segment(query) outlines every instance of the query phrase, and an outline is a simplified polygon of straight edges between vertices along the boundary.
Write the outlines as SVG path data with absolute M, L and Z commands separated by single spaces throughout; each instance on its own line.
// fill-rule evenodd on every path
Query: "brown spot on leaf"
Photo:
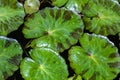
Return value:
M 57 47 L 58 51 L 59 50 L 65 49 L 63 45 L 61 45 L 63 44 L 58 42 Z
M 6 48 L 10 46 L 12 43 L 10 40 L 6 40 L 4 48 L 5 47 Z
M 41 16 L 44 18 L 46 18 L 46 15 L 44 11 L 42 11 L 44 10 L 40 11 Z
M 20 62 L 21 58 L 22 60 L 22 55 L 16 55 L 14 56 L 9 59 L 8 58 L 8 62 L 17 66 L 19 66 Z
M 58 10 L 55 17 L 56 21 L 61 15 L 61 9 L 58 9 Z
M 67 21 L 71 19 L 73 17 L 71 17 L 73 13 L 71 12 L 73 11 L 65 11 L 63 15 L 64 22 L 65 21 Z
M 52 8 L 50 11 L 50 14 L 53 18 L 54 16 L 54 10 Z
M 3 72 L 4 79 L 6 79 L 10 76 L 7 72 Z

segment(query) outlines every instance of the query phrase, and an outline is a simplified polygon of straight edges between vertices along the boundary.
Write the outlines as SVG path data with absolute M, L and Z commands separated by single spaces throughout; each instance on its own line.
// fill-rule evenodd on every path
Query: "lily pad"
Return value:
M 68 0 L 49 0 L 53 3 L 51 4 L 58 7 L 60 7 L 66 4 Z
M 84 26 L 80 16 L 69 10 L 67 10 L 63 8 L 59 9 L 61 8 L 46 8 L 44 9 L 39 12 L 35 14 L 31 15 L 31 17 L 29 17 L 25 23 L 25 27 L 23 29 L 24 36 L 27 38 L 39 38 L 37 42 L 37 40 L 32 43 L 32 45 L 36 46 L 38 44 L 40 45 L 42 42 L 47 41 L 47 43 L 51 45 L 54 44 L 55 44 L 54 46 L 58 47 L 59 52 L 60 51 L 63 51 L 65 49 L 69 48 L 69 47 L 77 42 L 79 37 L 82 33 L 83 32 L 83 28 Z
M 15 72 L 18 68 L 20 61 L 22 58 L 22 49 L 18 42 L 17 41 L 13 39 L 0 36 L 0 80 L 5 80 L 14 73 L 14 70 Z
M 79 13 L 83 10 L 84 6 L 88 3 L 89 0 L 69 0 L 65 6 L 65 7 L 78 13 Z
M 27 80 L 67 80 L 68 74 L 67 66 L 64 60 L 60 55 L 59 57 L 59 54 L 53 50 L 48 48 L 34 48 L 36 49 L 32 49 L 30 52 L 30 54 L 31 58 L 26 57 L 22 62 L 20 67 L 21 73 L 24 79 Z
M 79 41 L 81 45 L 82 46 L 76 46 L 72 47 L 69 51 L 69 59 L 71 67 L 72 67 L 76 74 L 78 74 L 82 75 L 82 77 L 86 80 L 113 80 L 117 75 L 120 71 L 120 54 L 119 56 L 118 50 L 114 45 L 113 43 L 109 41 L 106 37 L 99 35 L 91 34 L 91 35 L 89 34 L 85 34 L 81 37 L 80 37 Z
M 84 15 L 84 19 L 83 17 L 84 23 L 85 25 L 87 30 L 89 30 L 89 31 L 97 34 L 101 34 L 105 36 L 112 35 L 114 35 L 118 33 L 119 31 L 120 33 L 120 8 L 119 4 L 114 1 L 110 0 L 92 0 L 88 2 L 88 3 L 84 8 L 82 12 Z
M 25 10 L 26 14 L 30 14 L 34 13 L 38 11 L 40 6 L 40 1 L 38 0 L 25 0 L 24 5 Z
M 21 5 L 18 1 L 17 3 L 17 0 L 6 0 L 8 1 L 4 0 L 0 0 L 0 35 L 5 36 L 9 33 L 13 31 L 18 29 L 18 27 L 23 23 L 24 15 L 25 17 L 24 10 L 22 4 Z

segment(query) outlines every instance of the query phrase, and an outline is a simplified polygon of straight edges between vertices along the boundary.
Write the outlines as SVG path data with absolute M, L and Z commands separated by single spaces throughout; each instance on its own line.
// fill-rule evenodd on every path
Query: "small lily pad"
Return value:
M 0 0 L 0 34 L 1 36 L 5 36 L 9 33 L 13 31 L 18 29 L 18 28 L 23 22 L 25 14 L 24 11 L 22 4 L 21 5 L 18 1 L 17 3 L 17 0 L 6 0 L 8 1 L 4 0 Z
M 23 29 L 24 36 L 27 38 L 39 38 L 38 41 L 36 40 L 30 44 L 36 46 L 37 44 L 42 45 L 41 43 L 47 41 L 46 43 L 49 43 L 51 45 L 54 43 L 55 45 L 52 47 L 56 46 L 55 49 L 57 46 L 58 50 L 58 51 L 62 52 L 64 49 L 68 49 L 69 47 L 77 42 L 79 37 L 82 33 L 83 32 L 83 28 L 84 26 L 80 16 L 69 10 L 67 10 L 63 8 L 58 8 L 54 7 L 56 8 L 46 8 L 37 13 L 34 14 L 29 17 L 25 23 L 25 27 Z M 53 41 L 53 43 L 51 42 Z
M 83 19 L 87 30 L 89 30 L 89 31 L 97 34 L 101 34 L 105 36 L 112 35 L 114 35 L 118 33 L 119 31 L 120 33 L 120 24 L 119 26 L 120 22 L 120 8 L 119 4 L 114 1 L 110 0 L 92 0 L 88 2 L 88 3 L 84 8 L 82 12 L 84 14 L 84 18 Z
M 64 60 L 60 55 L 59 57 L 59 54 L 53 50 L 48 48 L 34 48 L 36 49 L 32 49 L 30 52 L 30 54 L 31 58 L 26 57 L 22 62 L 20 67 L 21 73 L 24 79 L 27 80 L 67 80 L 68 74 L 67 66 Z
M 82 77 L 86 80 L 113 80 L 117 75 L 120 71 L 120 57 L 118 51 L 118 50 L 114 45 L 113 43 L 109 41 L 106 37 L 100 35 L 90 34 L 92 35 L 88 34 L 85 34 L 81 37 L 80 37 L 79 41 L 81 46 L 73 46 L 69 51 L 69 59 L 71 67 L 72 67 L 76 74 L 78 74 L 82 75 Z
M 18 42 L 17 41 L 13 39 L 0 36 L 0 80 L 5 80 L 15 72 L 13 71 L 16 71 L 17 70 L 19 65 L 22 58 L 22 49 Z
M 25 10 L 26 14 L 30 14 L 34 13 L 38 11 L 40 6 L 40 1 L 38 0 L 25 0 L 24 5 Z

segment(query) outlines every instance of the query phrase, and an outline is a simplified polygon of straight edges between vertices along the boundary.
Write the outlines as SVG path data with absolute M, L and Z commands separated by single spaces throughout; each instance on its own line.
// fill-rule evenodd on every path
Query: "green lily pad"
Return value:
M 24 10 L 22 4 L 18 3 L 17 0 L 6 0 L 8 1 L 4 0 L 0 0 L 0 35 L 5 36 L 9 33 L 13 31 L 18 29 L 18 27 L 23 23 L 24 15 L 25 17 Z
M 59 7 L 60 7 L 66 4 L 68 0 L 51 0 L 52 4 L 53 5 Z
M 22 49 L 18 42 L 17 41 L 13 39 L 0 36 L 0 80 L 5 80 L 14 73 L 14 70 L 15 72 L 18 68 L 20 61 L 22 58 Z
M 106 36 L 110 35 L 114 35 L 119 32 L 120 32 L 120 24 L 119 26 L 120 22 L 120 8 L 119 4 L 114 1 L 110 0 L 92 0 L 88 2 L 88 3 L 84 8 L 82 12 L 84 15 L 84 20 L 83 18 L 84 22 L 85 25 L 87 30 L 89 30 L 89 31 L 97 34 L 101 34 Z
M 51 45 L 54 45 L 56 49 L 57 46 L 57 50 L 62 51 L 65 49 L 69 48 L 69 47 L 77 42 L 80 35 L 83 31 L 83 23 L 80 16 L 76 14 L 69 10 L 67 10 L 63 8 L 59 9 L 61 8 L 46 8 L 44 9 L 28 18 L 28 19 L 25 23 L 25 27 L 23 29 L 24 36 L 27 38 L 39 38 L 38 41 L 36 40 L 30 45 L 32 45 L 36 46 L 37 44 L 42 45 L 41 43 L 46 41 L 45 45 L 47 43 Z M 37 47 L 39 47 L 38 45 Z
M 72 47 L 69 51 L 69 59 L 71 67 L 72 67 L 76 74 L 78 74 L 82 75 L 82 77 L 86 80 L 113 80 L 117 75 L 120 71 L 120 57 L 118 51 L 118 50 L 114 45 L 113 43 L 109 41 L 106 37 L 99 35 L 91 34 L 93 35 L 87 34 L 85 34 L 81 37 L 80 37 L 79 41 L 81 45 L 82 46 L 76 46 Z
M 25 10 L 26 14 L 30 14 L 34 13 L 38 11 L 40 6 L 40 1 L 38 0 L 25 0 L 24 5 Z
M 30 54 L 31 58 L 26 57 L 22 62 L 20 67 L 21 73 L 24 79 L 27 80 L 67 80 L 68 73 L 67 66 L 64 60 L 60 55 L 59 57 L 59 54 L 51 49 L 47 48 L 34 48 L 36 49 L 32 49 L 30 52 Z
M 74 11 L 79 13 L 83 10 L 84 6 L 88 3 L 88 0 L 69 0 L 65 6 L 67 8 Z

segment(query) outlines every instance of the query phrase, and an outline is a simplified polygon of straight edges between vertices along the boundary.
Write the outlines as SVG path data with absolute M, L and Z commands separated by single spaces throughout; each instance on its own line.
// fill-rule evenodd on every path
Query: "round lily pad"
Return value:
M 84 26 L 80 16 L 69 10 L 67 10 L 63 8 L 58 8 L 54 7 L 56 8 L 46 8 L 37 13 L 34 14 L 29 17 L 25 23 L 25 27 L 23 29 L 24 36 L 27 38 L 39 38 L 37 42 L 37 40 L 32 43 L 32 45 L 34 45 L 41 44 L 44 40 L 44 42 L 47 41 L 47 43 L 51 44 L 51 46 L 54 42 L 55 45 L 54 46 L 58 47 L 59 52 L 60 51 L 63 51 L 64 49 L 68 49 L 69 47 L 77 42 L 79 37 L 83 31 L 83 28 Z M 51 42 L 52 40 L 53 42 L 53 43 Z
M 0 80 L 5 80 L 15 72 L 13 71 L 16 71 L 18 69 L 20 62 L 22 58 L 22 49 L 18 42 L 17 41 L 13 39 L 0 36 Z
M 68 74 L 67 66 L 63 58 L 57 53 L 53 50 L 48 48 L 34 48 L 36 49 L 32 49 L 30 52 L 30 54 L 31 58 L 26 57 L 22 62 L 20 67 L 21 73 L 24 79 L 27 80 L 67 80 Z
M 83 10 L 84 6 L 88 3 L 89 0 L 69 0 L 65 6 L 66 8 L 74 11 L 78 13 L 79 13 Z
M 87 30 L 89 30 L 89 31 L 97 34 L 101 34 L 105 36 L 112 35 L 114 35 L 118 33 L 119 31 L 120 33 L 120 24 L 119 26 L 120 22 L 120 8 L 119 4 L 114 1 L 110 0 L 91 0 L 91 2 L 90 0 L 84 8 L 82 12 L 84 15 L 84 19 L 83 17 L 84 23 L 85 25 Z
M 25 0 L 24 5 L 25 10 L 26 14 L 30 14 L 34 13 L 38 11 L 40 6 L 40 1 L 38 0 Z
M 22 4 L 18 3 L 17 0 L 6 0 L 8 1 L 4 0 L 0 0 L 0 34 L 1 36 L 5 36 L 9 33 L 13 31 L 18 29 L 18 28 L 23 22 L 25 14 L 24 11 Z
M 106 37 L 100 35 L 90 34 L 92 35 L 88 34 L 85 34 L 81 37 L 80 37 L 79 41 L 81 46 L 73 46 L 69 51 L 69 59 L 71 67 L 72 67 L 76 74 L 78 74 L 82 75 L 82 77 L 86 80 L 113 80 L 117 75 L 120 71 L 120 56 L 118 52 L 118 50 L 114 45 L 113 43 L 109 41 Z

